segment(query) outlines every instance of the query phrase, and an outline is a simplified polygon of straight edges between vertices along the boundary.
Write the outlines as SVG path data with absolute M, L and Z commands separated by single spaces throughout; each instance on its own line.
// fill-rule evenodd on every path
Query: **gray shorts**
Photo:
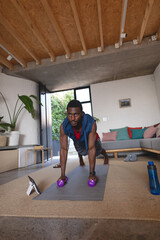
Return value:
M 83 156 L 89 155 L 88 154 L 88 150 L 86 150 L 85 145 L 80 145 L 76 142 L 74 142 L 74 145 L 77 152 Z M 95 143 L 96 152 L 96 156 L 100 155 L 102 151 L 102 147 L 100 138 L 99 137 Z

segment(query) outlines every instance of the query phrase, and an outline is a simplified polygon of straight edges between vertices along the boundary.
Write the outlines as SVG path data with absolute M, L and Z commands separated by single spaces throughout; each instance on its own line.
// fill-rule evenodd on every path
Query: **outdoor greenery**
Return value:
M 71 89 L 70 91 L 61 92 L 57 93 L 54 93 L 51 97 L 51 102 L 52 120 L 52 139 L 54 140 L 58 140 L 59 142 L 60 130 L 60 126 L 63 121 L 67 115 L 67 106 L 68 102 L 74 99 L 74 93 Z

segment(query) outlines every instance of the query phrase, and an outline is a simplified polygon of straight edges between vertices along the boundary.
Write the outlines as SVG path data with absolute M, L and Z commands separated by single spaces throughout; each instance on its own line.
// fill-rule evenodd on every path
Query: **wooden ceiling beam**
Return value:
M 157 33 L 158 35 L 158 40 L 160 40 L 160 26 Z
M 76 5 L 74 0 L 70 0 L 70 4 L 72 9 L 73 14 L 77 28 L 80 38 L 84 53 L 86 54 L 84 55 L 87 55 L 87 51 L 85 42 L 81 26 L 77 10 Z
M 141 27 L 140 32 L 138 38 L 138 43 L 141 44 L 142 39 L 144 35 L 145 29 L 150 15 L 154 1 L 155 0 L 148 0 L 148 1 L 145 11 Z
M 5 27 L 8 32 L 10 32 L 10 33 L 21 45 L 35 60 L 37 64 L 40 64 L 41 61 L 40 60 L 36 55 L 31 49 L 27 42 L 24 43 L 24 41 L 20 34 L 21 33 L 17 33 L 19 32 L 13 27 L 12 26 L 4 16 L 0 13 L 0 20 L 1 24 Z
M 122 33 L 124 33 L 125 24 L 126 18 L 127 6 L 128 0 L 122 0 L 122 5 L 121 18 L 120 27 L 120 31 L 119 44 L 121 48 L 123 42 L 123 38 L 121 36 Z
M 3 40 L 1 36 L 0 37 L 0 45 L 2 45 L 13 57 L 16 61 L 22 63 L 25 68 L 27 65 L 27 64 L 22 57 L 17 54 L 13 49 L 13 48 L 8 45 L 10 44 L 8 44 Z
M 99 30 L 100 37 L 101 51 L 104 51 L 104 43 L 103 34 L 102 21 L 101 6 L 101 1 L 99 0 L 97 0 L 97 6 L 98 12 L 98 16 Z
M 61 42 L 68 57 L 69 58 L 71 58 L 71 54 L 67 43 L 58 24 L 55 18 L 52 10 L 49 5 L 47 0 L 41 0 L 41 2 L 47 14 L 54 29 L 57 34 L 59 39 Z
M 25 9 L 21 1 L 19 0 L 11 0 L 13 4 L 18 11 L 19 13 L 23 18 L 23 19 L 32 31 L 35 36 L 39 41 L 44 48 L 47 52 L 53 61 L 57 60 L 55 59 L 55 55 L 53 51 L 47 43 L 45 39 L 37 27 L 32 21 L 29 15 Z
M 0 55 L 0 63 L 1 63 L 11 70 L 14 70 L 14 68 L 13 64 L 6 60 L 5 57 L 4 57 Z

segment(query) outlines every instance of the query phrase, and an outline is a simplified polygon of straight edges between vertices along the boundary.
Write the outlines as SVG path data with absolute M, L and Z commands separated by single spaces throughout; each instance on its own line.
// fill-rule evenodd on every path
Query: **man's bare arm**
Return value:
M 66 136 L 63 130 L 63 126 L 61 123 L 60 130 L 60 156 L 61 172 L 61 178 L 64 178 L 65 176 L 65 172 L 67 159 L 68 149 L 68 139 L 67 134 Z
M 94 122 L 93 126 L 88 138 L 88 152 L 89 162 L 90 168 L 90 172 L 93 172 L 95 170 L 96 154 L 95 141 L 96 143 L 97 133 L 96 135 L 97 127 L 96 122 Z

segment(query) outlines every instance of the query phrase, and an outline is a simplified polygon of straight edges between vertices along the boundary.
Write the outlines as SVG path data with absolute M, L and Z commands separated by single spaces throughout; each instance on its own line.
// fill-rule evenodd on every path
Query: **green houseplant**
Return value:
M 8 123 L 6 122 L 2 122 L 3 117 L 0 117 L 0 126 L 3 130 L 8 131 L 10 129 L 11 131 L 15 131 L 18 118 L 21 112 L 25 109 L 30 113 L 33 118 L 35 117 L 35 111 L 32 99 L 36 100 L 37 103 L 41 105 L 42 105 L 37 97 L 34 95 L 26 96 L 28 95 L 18 95 L 18 97 L 13 110 L 13 114 L 11 116 L 11 112 L 8 105 L 6 100 L 1 91 L 0 94 L 1 95 L 6 106 L 10 121 Z

